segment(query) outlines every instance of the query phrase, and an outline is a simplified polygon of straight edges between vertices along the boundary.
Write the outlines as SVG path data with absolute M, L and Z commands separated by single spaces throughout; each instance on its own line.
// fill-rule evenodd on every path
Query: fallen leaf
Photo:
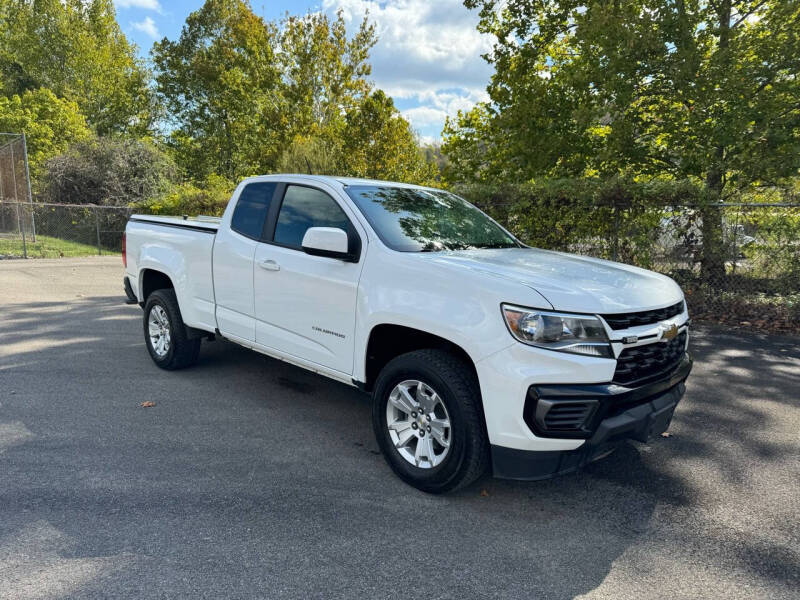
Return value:
M 156 403 L 151 401 L 145 401 L 140 404 L 140 407 L 144 408 L 155 407 L 156 405 Z
M 489 495 L 488 491 L 486 489 L 482 489 L 480 493 L 480 496 L 484 497 L 488 497 Z
M 672 435 L 670 432 L 666 431 L 665 431 L 661 433 L 661 437 L 666 438 L 672 437 L 670 436 Z

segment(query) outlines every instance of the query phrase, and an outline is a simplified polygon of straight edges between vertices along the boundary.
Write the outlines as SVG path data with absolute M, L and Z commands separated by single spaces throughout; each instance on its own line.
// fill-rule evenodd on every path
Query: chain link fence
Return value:
M 18 206 L 22 203 L 30 203 L 32 198 L 27 158 L 26 138 L 24 134 L 14 133 L 0 133 L 0 202 L 13 202 Z M 0 232 L 13 229 L 16 224 L 16 230 L 20 237 L 35 238 L 35 224 L 32 220 L 26 219 L 18 210 L 8 215 L 6 210 L 0 213 Z
M 524 241 L 537 247 L 571 252 L 619 261 L 664 273 L 674 278 L 686 292 L 692 318 L 766 330 L 800 332 L 800 203 L 730 203 L 716 205 L 714 214 L 721 224 L 719 246 L 723 254 L 724 278 L 709 279 L 702 268 L 704 249 L 703 207 L 688 205 L 638 208 L 607 206 L 583 207 L 532 205 L 523 208 L 494 203 L 481 206 Z M 135 210 L 127 207 L 10 202 L 0 200 L 0 258 L 87 256 L 121 252 L 121 236 L 128 218 Z
M 711 207 L 694 205 L 633 207 L 608 205 L 583 206 L 506 203 L 498 202 L 484 203 L 480 206 L 525 242 L 535 247 L 575 253 L 622 262 L 667 274 L 676 280 L 685 292 L 692 317 L 696 319 L 773 331 L 800 332 L 800 203 L 717 203 Z M 724 266 L 723 275 L 711 277 L 703 265 L 707 247 L 702 219 L 710 213 L 720 226 L 714 229 L 721 236 L 714 245 Z
M 0 201 L 0 258 L 50 258 L 101 255 L 121 252 L 121 240 L 128 217 L 134 212 L 132 208 L 91 205 L 57 204 Z

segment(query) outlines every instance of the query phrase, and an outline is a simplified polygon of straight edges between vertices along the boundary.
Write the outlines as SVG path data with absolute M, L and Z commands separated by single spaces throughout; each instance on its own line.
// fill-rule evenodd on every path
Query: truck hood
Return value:
M 584 313 L 613 313 L 639 311 L 668 306 L 681 300 L 684 296 L 677 284 L 667 276 L 624 264 L 576 255 L 530 248 L 511 248 L 429 253 L 419 253 L 419 257 L 443 265 L 516 281 L 537 291 L 557 310 Z

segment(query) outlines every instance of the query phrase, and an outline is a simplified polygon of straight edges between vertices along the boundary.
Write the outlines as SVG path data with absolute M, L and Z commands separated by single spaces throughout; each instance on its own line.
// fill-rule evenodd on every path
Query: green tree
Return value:
M 265 21 L 253 13 L 249 2 L 242 0 L 207 0 L 202 8 L 189 16 L 178 41 L 163 40 L 154 46 L 153 57 L 157 70 L 156 81 L 172 122 L 171 143 L 178 161 L 191 177 L 202 178 L 214 172 L 234 180 L 244 175 L 274 171 L 288 145 L 308 153 L 308 139 L 319 138 L 323 140 L 312 144 L 336 147 L 345 122 L 345 115 L 370 90 L 368 52 L 375 42 L 374 27 L 364 21 L 352 37 L 348 38 L 342 14 L 334 20 L 323 14 L 311 14 L 301 17 L 288 17 L 279 24 Z
M 190 14 L 176 43 L 166 39 L 155 44 L 152 53 L 157 72 L 156 79 L 158 94 L 164 101 L 172 127 L 171 142 L 178 161 L 192 178 L 202 179 L 215 172 L 229 179 L 271 170 L 279 154 L 281 141 L 289 119 L 282 91 L 282 73 L 277 52 L 278 28 L 255 15 L 248 2 L 241 0 L 208 0 L 199 10 Z
M 447 123 L 444 149 L 452 160 L 451 179 L 471 180 L 499 177 L 507 181 L 524 181 L 543 176 L 629 175 L 694 179 L 703 183 L 708 204 L 703 212 L 704 272 L 711 281 L 724 277 L 720 213 L 713 203 L 756 182 L 777 183 L 798 173 L 800 155 L 800 2 L 773 0 L 635 0 L 623 1 L 583 0 L 465 0 L 466 7 L 480 9 L 480 30 L 495 36 L 494 48 L 488 58 L 496 68 L 488 89 L 491 101 Z
M 202 180 L 214 172 L 234 181 L 245 175 L 276 171 L 288 171 L 387 177 L 404 180 L 430 180 L 436 168 L 427 166 L 408 123 L 398 113 L 391 100 L 380 90 L 371 94 L 369 52 L 376 41 L 374 26 L 364 19 L 355 33 L 348 37 L 342 13 L 332 19 L 323 14 L 310 14 L 300 17 L 287 16 L 280 24 L 267 22 L 255 15 L 246 0 L 207 0 L 202 8 L 189 16 L 177 43 L 165 39 L 155 45 L 153 52 L 158 89 L 173 123 L 169 142 L 177 161 L 192 179 Z
M 308 173 L 320 175 L 341 175 L 345 174 L 341 159 L 341 146 L 334 141 L 327 140 L 322 137 L 304 136 L 298 135 L 288 142 L 276 165 L 276 171 L 284 173 Z
M 342 137 L 343 143 L 342 155 L 343 169 L 347 174 L 362 177 L 392 180 L 422 184 L 434 182 L 437 166 L 427 162 L 423 153 L 408 122 L 399 114 L 392 101 L 383 91 L 377 90 L 348 112 Z
M 300 17 L 289 16 L 281 24 L 281 59 L 287 85 L 285 94 L 288 105 L 289 128 L 296 135 L 323 135 L 330 139 L 341 133 L 345 114 L 356 108 L 372 87 L 367 78 L 372 70 L 368 60 L 369 52 L 376 42 L 375 27 L 364 18 L 353 37 L 348 39 L 343 15 L 340 11 L 334 21 L 322 13 L 313 13 Z
M 289 142 L 278 163 L 278 171 L 287 172 L 340 175 L 411 182 L 421 184 L 433 182 L 438 172 L 435 161 L 427 159 L 426 152 L 419 147 L 417 140 L 409 124 L 394 107 L 393 101 L 379 89 L 364 98 L 347 112 L 342 126 L 335 137 L 322 135 L 312 136 L 297 136 Z
M 101 135 L 118 132 L 147 133 L 154 117 L 152 98 L 148 85 L 149 75 L 142 61 L 136 55 L 135 46 L 128 42 L 116 20 L 112 0 L 0 0 L 0 69 L 5 95 L 11 96 L 42 87 L 50 88 L 56 95 L 76 102 L 92 127 Z
M 0 96 L 0 131 L 6 132 L 25 133 L 27 145 L 30 174 L 34 181 L 41 172 L 46 161 L 66 150 L 71 143 L 86 140 L 91 136 L 91 132 L 76 103 L 58 97 L 49 90 L 42 88 L 33 91 L 29 90 L 9 98 Z
M 435 165 L 437 172 L 437 177 L 441 178 L 441 173 L 449 168 L 449 159 L 442 151 L 440 143 L 433 142 L 423 145 L 422 148 L 426 163 Z

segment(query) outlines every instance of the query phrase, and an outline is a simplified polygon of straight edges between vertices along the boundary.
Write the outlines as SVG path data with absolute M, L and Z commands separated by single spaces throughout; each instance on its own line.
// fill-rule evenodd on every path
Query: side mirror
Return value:
M 353 259 L 348 250 L 349 250 L 348 236 L 346 232 L 340 228 L 322 227 L 310 227 L 306 232 L 302 241 L 302 248 L 307 254 L 347 260 Z

